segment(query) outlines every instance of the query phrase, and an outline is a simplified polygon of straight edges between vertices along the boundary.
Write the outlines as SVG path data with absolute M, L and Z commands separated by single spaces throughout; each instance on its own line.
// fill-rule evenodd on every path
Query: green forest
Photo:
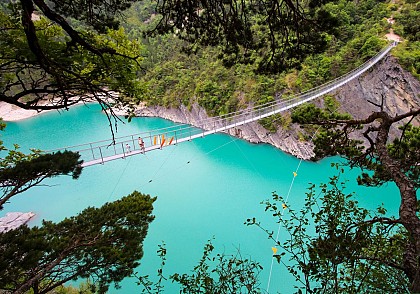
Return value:
M 144 40 L 141 33 L 154 26 L 154 19 L 150 19 L 150 13 L 153 9 L 151 3 L 136 3 L 125 15 L 122 24 L 128 36 L 140 41 L 144 47 L 144 74 L 140 77 L 139 92 L 134 98 L 135 104 L 145 100 L 150 106 L 156 104 L 168 107 L 176 107 L 181 104 L 188 106 L 195 102 L 205 108 L 209 115 L 222 115 L 246 107 L 251 103 L 257 105 L 273 101 L 278 97 L 284 97 L 307 90 L 347 73 L 371 57 L 388 43 L 384 37 L 392 25 L 386 20 L 392 16 L 397 20 L 393 30 L 406 39 L 395 53 L 401 64 L 419 79 L 419 40 L 417 27 L 419 17 L 416 8 L 416 1 L 396 4 L 385 1 L 364 1 L 360 3 L 349 1 L 333 1 L 324 6 L 325 11 L 330 14 L 339 25 L 329 34 L 325 33 L 326 51 L 307 55 L 296 65 L 277 67 L 274 73 L 268 73 L 260 70 L 258 58 L 251 63 L 231 62 L 221 48 L 210 46 L 197 48 L 195 53 L 185 54 L 192 45 L 181 40 L 174 35 L 160 36 Z
M 66 109 L 78 103 L 98 102 L 105 112 L 113 135 L 115 123 L 121 119 L 111 110 L 115 103 L 132 109 L 139 105 L 191 108 L 197 102 L 212 117 L 277 100 L 311 89 L 348 72 L 365 62 L 388 44 L 385 35 L 391 30 L 403 39 L 392 52 L 404 69 L 420 80 L 420 3 L 415 0 L 380 1 L 374 0 L 235 1 L 231 0 L 200 1 L 174 0 L 159 1 L 111 0 L 95 1 L 73 0 L 0 0 L 0 101 L 20 108 L 40 111 Z M 316 158 L 341 155 L 351 168 L 361 168 L 358 184 L 373 187 L 395 182 L 401 201 L 398 217 L 387 217 L 384 207 L 369 212 L 343 192 L 345 184 L 341 182 L 342 167 L 334 164 L 338 174 L 319 187 L 311 186 L 306 194 L 304 208 L 290 209 L 291 219 L 284 220 L 280 211 L 285 199 L 275 193 L 263 206 L 294 239 L 288 243 L 276 244 L 282 253 L 273 252 L 273 257 L 279 264 L 286 253 L 293 265 L 285 266 L 297 282 L 296 293 L 420 293 L 420 212 L 417 191 L 420 184 L 420 128 L 401 121 L 411 121 L 420 115 L 419 108 L 400 114 L 388 114 L 380 104 L 377 111 L 362 119 L 353 119 L 348 115 L 329 112 L 328 108 L 339 108 L 333 95 L 325 98 L 326 109 L 320 109 L 311 104 L 300 107 L 284 118 L 279 115 L 259 121 L 270 133 L 295 121 L 309 129 L 320 128 L 314 141 Z M 143 242 L 153 218 L 153 197 L 134 191 L 127 196 L 98 208 L 88 207 L 77 215 L 55 223 L 47 221 L 36 227 L 23 226 L 0 234 L 0 293 L 104 293 L 127 277 L 135 277 L 141 293 L 164 293 L 163 280 L 179 283 L 181 293 L 265 293 L 257 279 L 261 267 L 257 261 L 215 253 L 211 241 L 205 245 L 202 258 L 190 273 L 175 273 L 168 277 L 162 275 L 167 253 L 164 243 L 157 252 L 162 264 L 156 281 L 147 276 L 138 276 L 135 271 L 143 254 Z M 76 180 L 82 175 L 80 155 L 72 152 L 46 154 L 36 149 L 24 155 L 17 144 L 8 150 L 0 140 L 0 209 L 14 201 L 13 197 L 41 184 L 45 179 L 67 175 Z M 273 234 L 254 218 L 249 218 L 246 225 L 259 227 L 274 242 Z M 367 147 L 351 134 L 364 128 Z M 401 136 L 391 141 L 390 128 L 400 124 Z M 67 282 L 81 279 L 86 281 L 77 289 L 66 286 Z M 315 228 L 315 234 L 309 234 L 309 227 Z M 0 130 L 7 127 L 1 121 Z

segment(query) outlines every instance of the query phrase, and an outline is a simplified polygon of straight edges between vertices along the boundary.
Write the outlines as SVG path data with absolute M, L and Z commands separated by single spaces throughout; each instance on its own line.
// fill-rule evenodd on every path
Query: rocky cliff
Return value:
M 367 117 L 371 113 L 378 110 L 378 107 L 368 101 L 381 105 L 383 96 L 383 104 L 385 110 L 394 115 L 406 112 L 413 108 L 420 108 L 420 82 L 409 73 L 401 68 L 396 59 L 392 56 L 387 56 L 370 71 L 358 79 L 350 82 L 336 91 L 335 96 L 342 105 L 342 110 L 350 113 L 356 119 Z M 418 127 L 420 124 L 420 119 L 418 116 L 412 123 Z
M 350 82 L 333 93 L 332 93 L 341 104 L 341 110 L 349 113 L 355 118 L 364 118 L 379 108 L 368 101 L 381 105 L 382 97 L 384 97 L 384 108 L 389 112 L 395 114 L 399 114 L 407 111 L 412 108 L 420 108 L 420 82 L 413 77 L 406 71 L 402 69 L 395 58 L 391 56 L 387 56 L 371 70 L 357 79 Z M 278 148 L 299 158 L 309 159 L 314 155 L 313 150 L 313 146 L 311 142 L 301 140 L 299 134 L 301 131 L 300 126 L 293 124 L 288 126 L 287 130 L 281 129 L 275 133 L 271 133 L 265 129 L 258 123 L 254 122 L 240 127 L 239 129 L 231 129 L 229 133 L 234 136 L 238 136 L 253 143 L 268 143 Z M 197 126 L 198 122 L 208 118 L 204 109 L 195 104 L 190 110 L 184 106 L 174 109 L 167 109 L 159 106 L 149 107 L 138 107 L 135 112 L 136 116 L 151 116 L 164 118 L 177 122 L 186 123 Z M 418 118 L 412 123 L 420 126 L 420 119 Z M 322 105 L 322 101 L 317 101 L 317 105 Z M 395 136 L 399 132 L 395 128 L 394 132 Z

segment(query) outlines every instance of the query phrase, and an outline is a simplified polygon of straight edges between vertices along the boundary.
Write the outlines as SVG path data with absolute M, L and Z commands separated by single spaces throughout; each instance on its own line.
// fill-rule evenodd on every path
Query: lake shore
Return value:
M 5 216 L 0 218 L 0 233 L 3 233 L 16 229 L 22 225 L 27 224 L 31 219 L 35 217 L 35 213 L 31 212 L 7 212 Z
M 46 111 L 39 112 L 35 110 L 29 110 L 23 109 L 17 106 L 4 102 L 0 102 L 0 117 L 5 121 L 11 121 L 9 122 L 17 121 L 30 118 L 40 114 L 46 112 Z

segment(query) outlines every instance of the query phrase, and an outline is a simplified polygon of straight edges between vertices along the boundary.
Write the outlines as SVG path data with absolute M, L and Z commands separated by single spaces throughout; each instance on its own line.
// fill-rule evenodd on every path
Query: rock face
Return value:
M 420 91 L 420 82 L 400 67 L 395 58 L 391 56 L 387 56 L 370 71 L 357 79 L 350 82 L 339 89 L 332 93 L 341 104 L 341 110 L 350 113 L 355 119 L 364 118 L 374 111 L 379 110 L 378 106 L 369 103 L 368 100 L 381 106 L 382 101 L 382 97 L 384 97 L 384 109 L 393 114 L 401 114 L 411 109 L 420 107 L 419 95 Z M 310 159 L 314 156 L 312 143 L 300 139 L 300 126 L 293 124 L 286 130 L 281 129 L 274 133 L 270 133 L 257 122 L 254 122 L 229 131 L 230 135 L 238 136 L 253 143 L 268 143 L 280 149 L 285 152 L 306 160 Z M 199 122 L 208 118 L 205 110 L 195 103 L 189 110 L 184 106 L 174 109 L 167 109 L 159 106 L 149 107 L 139 107 L 135 112 L 136 116 L 148 116 L 159 117 L 182 123 L 186 123 L 197 126 Z M 412 122 L 415 125 L 420 125 L 420 118 Z M 396 128 L 394 132 L 396 136 L 398 132 Z M 322 106 L 322 101 L 316 103 Z
M 374 111 L 378 111 L 379 107 L 369 102 L 379 105 L 383 104 L 384 110 L 394 115 L 401 114 L 406 112 L 414 108 L 420 108 L 420 82 L 416 79 L 408 72 L 402 69 L 395 58 L 388 55 L 368 73 L 356 80 L 350 82 L 336 91 L 335 96 L 342 106 L 342 110 L 348 112 L 356 119 L 365 118 Z M 413 125 L 420 126 L 420 118 L 418 117 L 412 121 Z M 398 132 L 395 128 L 394 135 Z
M 24 224 L 28 223 L 35 215 L 33 212 L 29 212 L 25 213 L 21 212 L 8 212 L 5 217 L 0 218 L 0 233 L 6 232 L 17 228 Z

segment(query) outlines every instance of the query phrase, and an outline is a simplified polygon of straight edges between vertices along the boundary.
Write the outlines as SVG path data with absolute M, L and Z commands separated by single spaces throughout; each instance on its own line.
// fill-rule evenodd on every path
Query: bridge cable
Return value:
M 108 202 L 111 198 L 111 197 L 115 191 L 121 180 L 129 164 L 130 163 L 133 156 L 127 156 L 129 157 L 126 164 L 117 181 L 113 189 L 109 195 L 107 201 Z
M 167 156 L 159 167 L 155 172 L 152 177 L 152 179 L 151 179 L 147 182 L 150 183 L 153 181 L 153 176 L 154 178 L 162 168 L 167 162 L 176 149 L 174 148 L 173 147 L 170 153 L 169 151 Z M 144 154 L 146 154 L 145 152 Z
M 290 196 L 295 179 L 298 174 L 299 169 L 303 160 L 302 158 L 301 158 L 294 172 L 293 173 L 293 177 L 289 186 L 289 188 L 285 199 L 284 200 L 284 205 L 282 205 L 283 209 L 280 213 L 280 218 L 284 215 L 284 211 L 288 208 L 287 207 L 285 203 L 287 203 Z M 271 260 L 271 264 L 269 274 L 266 292 L 269 293 L 269 291 L 271 280 L 272 273 L 274 262 L 274 256 L 272 256 Z M 277 232 L 275 242 L 275 247 L 277 246 L 280 234 L 281 227 L 281 223 L 280 221 L 277 230 Z M 312 136 L 310 140 L 311 143 L 321 127 L 318 127 L 318 128 Z
M 148 183 L 150 183 L 154 180 L 160 179 L 168 174 L 171 174 L 175 171 L 173 170 L 178 170 L 185 167 L 185 166 L 189 164 L 194 160 L 199 157 L 198 155 L 190 159 L 184 163 L 179 164 L 178 166 L 166 173 L 161 175 L 158 177 L 154 179 L 149 180 Z M 207 155 L 216 151 L 234 142 L 240 138 L 231 137 L 234 138 L 230 141 L 222 144 L 203 154 L 206 155 Z M 166 162 L 168 160 L 165 160 L 165 162 L 161 165 L 159 169 L 161 169 Z M 154 176 L 156 176 L 157 172 L 156 172 Z M 177 145 L 173 146 L 171 147 L 177 147 L 175 146 Z M 174 150 L 176 149 L 174 148 L 173 148 Z M 166 158 L 168 159 L 170 157 Z
M 264 179 L 264 178 L 257 168 L 255 166 L 249 159 L 247 155 L 243 152 L 242 148 L 238 145 L 236 141 L 235 140 L 235 144 L 237 148 L 238 148 L 242 155 L 248 163 L 257 174 L 260 178 L 260 179 Z

